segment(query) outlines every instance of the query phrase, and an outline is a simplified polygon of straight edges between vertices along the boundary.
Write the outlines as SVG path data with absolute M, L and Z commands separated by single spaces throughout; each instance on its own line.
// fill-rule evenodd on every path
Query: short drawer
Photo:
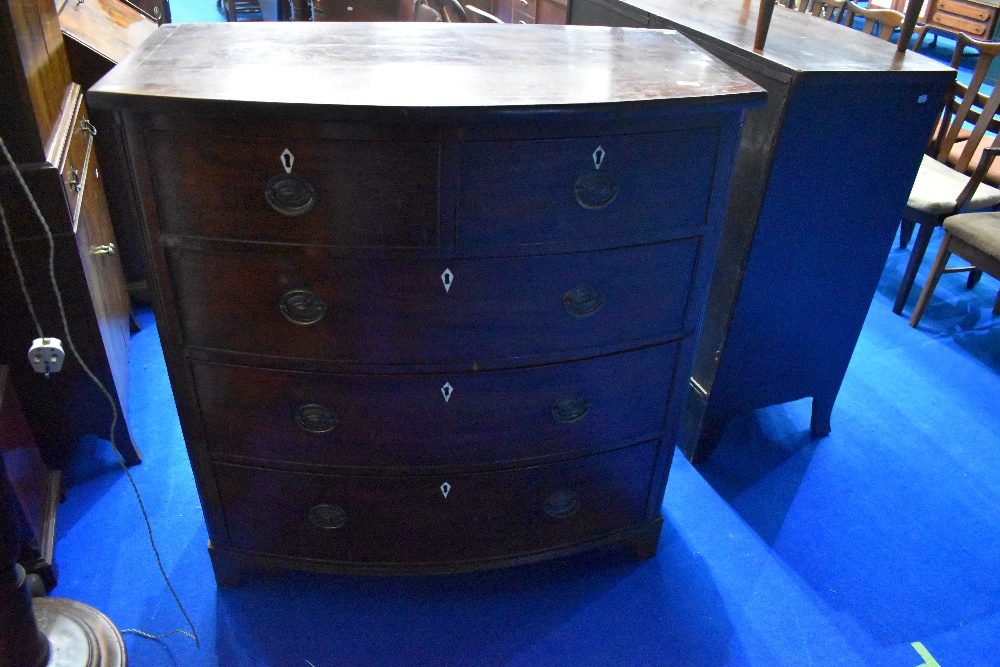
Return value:
M 470 143 L 462 146 L 458 219 L 460 243 L 471 246 L 533 244 L 596 238 L 613 240 L 627 238 L 662 239 L 666 230 L 705 223 L 715 171 L 719 138 L 718 127 L 703 127 L 662 133 L 556 140 Z
M 996 10 L 953 0 L 940 0 L 937 4 L 937 8 L 943 11 L 972 19 L 978 21 L 988 21 Z
M 214 467 L 232 548 L 241 550 L 359 564 L 451 563 L 507 558 L 595 539 L 644 522 L 657 443 L 649 442 L 630 448 L 556 464 L 473 474 L 383 477 L 358 475 L 326 476 L 219 464 Z
M 683 332 L 699 243 L 697 238 L 680 241 L 596 252 L 501 258 L 380 261 L 330 258 L 319 251 L 301 252 L 284 248 L 262 247 L 253 252 L 169 249 L 168 256 L 185 344 L 190 346 L 296 358 L 399 363 L 419 363 L 503 358 L 563 351 L 644 339 L 677 337 Z
M 283 461 L 357 467 L 422 467 L 493 464 L 573 452 L 594 452 L 660 435 L 664 420 L 676 354 L 675 344 L 581 361 L 493 372 L 413 375 L 350 375 L 289 372 L 191 361 L 209 449 L 214 453 Z
M 934 13 L 931 23 L 941 26 L 947 29 L 961 31 L 977 37 L 982 37 L 985 35 L 987 26 L 983 23 L 978 22 L 967 19 L 940 11 Z
M 438 245 L 439 216 L 438 211 L 439 151 L 437 144 L 421 142 L 298 140 L 172 134 L 167 132 L 145 135 L 161 233 L 212 238 L 361 247 L 432 247 Z

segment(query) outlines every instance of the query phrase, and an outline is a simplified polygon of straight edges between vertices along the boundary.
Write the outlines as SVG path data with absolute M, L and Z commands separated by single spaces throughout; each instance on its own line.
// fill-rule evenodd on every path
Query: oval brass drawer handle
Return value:
M 324 504 L 320 504 L 313 507 L 309 510 L 307 518 L 310 523 L 319 528 L 326 530 L 333 530 L 343 527 L 347 522 L 347 513 L 343 508 L 335 505 Z
M 597 312 L 602 306 L 604 302 L 604 295 L 598 288 L 591 286 L 578 286 L 567 291 L 563 297 L 563 304 L 566 311 L 572 316 L 581 318 L 589 316 Z
M 295 415 L 295 423 L 306 432 L 313 434 L 320 434 L 327 433 L 334 430 L 339 422 L 337 415 L 332 411 L 324 406 L 316 404 L 306 404 L 299 407 Z
M 587 210 L 594 210 L 603 208 L 610 204 L 616 197 L 618 193 L 618 185 L 616 181 L 605 173 L 592 172 L 579 177 L 574 186 L 574 195 L 579 205 Z
M 325 316 L 328 307 L 326 303 L 317 295 L 307 290 L 297 289 L 288 292 L 281 298 L 279 309 L 283 316 L 290 321 L 296 324 L 305 326 L 317 323 Z
M 557 421 L 565 423 L 572 423 L 578 421 L 584 417 L 589 410 L 590 404 L 587 398 L 581 395 L 565 395 L 558 399 L 552 404 L 551 409 L 552 415 Z
M 285 216 L 294 217 L 306 214 L 315 206 L 317 198 L 316 189 L 308 182 L 295 174 L 279 174 L 270 179 L 265 188 L 265 196 L 270 206 L 275 210 Z
M 562 489 L 554 492 L 547 497 L 543 504 L 543 510 L 550 516 L 557 519 L 564 519 L 573 515 L 577 510 L 579 506 L 579 495 L 574 491 Z

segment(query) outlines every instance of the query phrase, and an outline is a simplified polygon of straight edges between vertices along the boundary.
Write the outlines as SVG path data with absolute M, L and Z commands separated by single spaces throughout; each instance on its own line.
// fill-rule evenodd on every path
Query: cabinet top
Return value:
M 657 27 L 675 28 L 699 41 L 730 52 L 749 61 L 749 66 L 756 69 L 769 65 L 795 72 L 948 72 L 951 68 L 932 59 L 910 51 L 898 53 L 894 44 L 810 14 L 777 6 L 773 14 L 764 50 L 753 49 L 760 0 L 594 0 L 598 4 L 613 7 L 620 4 L 646 12 L 656 18 Z
M 674 31 L 574 26 L 528 26 L 473 24 L 287 22 L 247 24 L 172 24 L 163 26 L 91 89 L 87 103 L 94 106 L 156 112 L 181 107 L 194 113 L 243 107 L 251 101 L 258 111 L 340 107 L 358 110 L 410 110 L 421 116 L 458 109 L 481 110 L 488 108 L 514 110 L 546 106 L 586 107 L 616 104 L 683 106 L 725 103 L 747 106 L 763 101 L 763 90 Z

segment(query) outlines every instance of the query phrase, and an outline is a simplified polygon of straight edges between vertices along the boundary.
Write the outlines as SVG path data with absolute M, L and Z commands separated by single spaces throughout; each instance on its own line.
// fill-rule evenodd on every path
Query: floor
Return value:
M 1000 285 L 989 277 L 967 292 L 962 275 L 945 275 L 918 330 L 890 310 L 908 254 L 892 249 L 833 415 L 833 434 L 821 440 L 810 439 L 808 400 L 769 408 L 732 423 L 713 459 L 698 468 L 676 455 L 663 506 L 664 530 L 656 557 L 639 563 L 617 552 L 589 554 L 532 566 L 476 574 L 407 578 L 339 577 L 304 574 L 260 575 L 236 589 L 216 588 L 206 551 L 207 534 L 181 435 L 152 314 L 139 311 L 143 329 L 132 339 L 130 419 L 146 460 L 131 471 L 149 515 L 161 562 L 198 635 L 198 642 L 178 634 L 156 640 L 125 634 L 132 665 L 141 666 L 501 666 L 659 665 L 972 667 L 1000 665 L 1000 409 L 1000 321 L 989 313 Z M 67 498 L 59 509 L 56 553 L 61 572 L 55 595 L 85 602 L 105 612 L 119 628 L 156 634 L 189 628 L 160 574 L 131 485 L 103 440 L 84 440 L 67 475 Z M 178 22 L 196 14 L 176 0 L 171 7 Z M 936 236 L 916 284 L 922 284 L 940 236 Z M 217 11 L 208 0 L 199 0 L 207 16 Z

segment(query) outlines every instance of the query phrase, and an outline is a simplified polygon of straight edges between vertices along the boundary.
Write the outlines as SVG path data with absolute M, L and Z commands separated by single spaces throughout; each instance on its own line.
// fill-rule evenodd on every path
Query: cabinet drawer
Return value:
M 354 475 L 332 476 L 277 471 L 220 464 L 214 467 L 232 548 L 236 549 L 357 564 L 452 563 L 522 555 L 587 541 L 642 522 L 645 517 L 650 478 L 657 449 L 655 441 L 629 448 L 555 464 L 473 474 L 383 477 Z
M 145 135 L 161 233 L 214 238 L 361 247 L 429 247 L 438 245 L 438 205 L 439 149 L 435 143 L 417 142 L 302 140 L 226 137 L 164 133 Z
M 686 239 L 674 242 L 596 252 L 504 258 L 381 261 L 331 258 L 315 248 L 310 253 L 269 246 L 251 251 L 206 252 L 176 248 L 167 252 L 186 345 L 295 358 L 404 363 L 493 359 L 556 352 L 644 339 L 677 337 L 683 332 L 699 240 Z
M 932 20 L 932 24 L 936 24 L 951 30 L 957 30 L 978 37 L 984 36 L 986 31 L 986 26 L 984 24 L 939 11 L 934 13 Z
M 978 21 L 988 21 L 995 10 L 991 10 L 984 7 L 969 4 L 952 0 L 940 0 L 937 4 L 938 8 L 943 11 L 972 19 Z
M 704 224 L 714 176 L 719 137 L 718 128 L 709 127 L 662 133 L 543 141 L 480 142 L 463 145 L 458 221 L 460 242 L 470 246 L 552 243 L 567 240 L 598 238 L 613 240 L 641 236 L 648 239 L 662 239 L 665 229 Z
M 87 118 L 86 108 L 82 99 L 68 135 L 68 145 L 60 169 L 60 174 L 65 188 L 67 201 L 71 215 L 71 219 L 75 221 L 86 179 L 86 172 L 89 158 L 92 153 L 92 139 L 93 135 L 92 126 Z
M 677 345 L 669 345 L 577 362 L 493 372 L 413 375 L 346 375 L 279 371 L 196 362 L 191 363 L 210 451 L 218 453 L 292 462 L 359 467 L 420 467 L 498 463 L 570 452 L 596 451 L 658 435 L 663 427 Z
M 534 24 L 536 4 L 536 0 L 512 0 L 513 16 L 513 23 L 518 24 L 516 23 Z

